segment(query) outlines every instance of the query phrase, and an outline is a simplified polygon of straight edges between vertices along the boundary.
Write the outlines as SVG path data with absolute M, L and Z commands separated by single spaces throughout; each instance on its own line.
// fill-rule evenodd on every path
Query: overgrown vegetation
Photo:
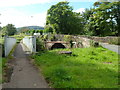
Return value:
M 1 36 L 10 35 L 14 35 L 16 33 L 16 29 L 14 25 L 12 24 L 7 24 L 7 25 L 1 28 L 0 30 L 0 34 Z
M 52 28 L 51 30 L 55 30 L 57 32 L 55 33 L 70 34 L 74 34 L 72 35 L 79 34 L 83 35 L 98 36 L 117 36 L 119 31 L 120 25 L 120 2 L 105 2 L 107 1 L 103 2 L 104 0 L 97 2 L 94 3 L 92 8 L 88 8 L 84 10 L 86 11 L 82 13 L 77 13 L 73 11 L 73 8 L 68 4 L 70 3 L 66 1 L 57 3 L 56 5 L 52 5 L 48 10 L 47 13 L 47 17 L 46 26 L 48 26 Z
M 4 57 L 4 37 L 0 37 L 0 56 Z
M 36 55 L 34 55 L 31 57 L 35 59 L 34 62 L 41 70 L 46 79 L 49 83 L 50 86 L 54 88 L 117 88 L 118 86 L 118 54 L 101 47 L 97 47 L 97 48 L 92 47 L 90 48 L 83 48 L 65 49 L 58 49 L 44 52 L 40 52 Z M 72 51 L 72 55 L 62 55 L 57 53 L 60 51 Z
M 44 43 L 46 43 L 40 38 L 36 38 L 36 49 L 37 53 L 39 51 L 44 51 L 45 49 Z
M 37 29 L 28 27 L 23 27 L 18 29 L 17 33 L 24 33 L 29 35 L 33 35 L 35 33 L 45 34 L 50 33 L 54 33 L 78 35 L 98 36 L 117 36 L 119 35 L 120 21 L 120 2 L 113 2 L 109 0 L 105 0 L 105 3 L 104 0 L 99 0 L 99 2 L 94 2 L 93 7 L 89 8 L 86 8 L 84 12 L 82 13 L 77 13 L 73 11 L 73 7 L 69 5 L 69 2 L 65 1 L 59 2 L 56 4 L 51 6 L 50 9 L 49 8 L 47 12 L 46 23 L 45 28 L 38 28 L 37 26 Z M 13 35 L 16 33 L 16 29 L 13 24 L 9 24 L 3 27 L 0 27 L 0 31 L 4 37 L 5 34 L 6 35 Z M 41 30 L 38 30 L 39 29 Z
M 73 9 L 70 5 L 69 7 L 69 2 L 65 1 L 64 2 L 60 2 L 55 5 L 52 5 L 48 11 L 47 12 L 47 18 L 46 25 L 52 28 L 52 30 L 54 30 L 57 32 L 55 33 L 70 34 L 80 34 L 82 30 L 83 25 L 82 20 L 82 18 L 80 14 L 78 13 L 73 12 Z
M 108 41 L 110 45 L 111 44 L 120 45 L 120 37 L 116 38 L 113 39 Z
M 3 82 L 5 82 L 5 80 L 3 76 L 4 74 L 5 76 L 5 72 L 4 71 L 7 66 L 6 63 L 7 63 L 7 59 L 5 58 L 0 57 L 0 84 Z
M 12 60 L 13 59 L 13 55 L 12 55 L 14 51 L 15 47 L 16 49 L 17 44 L 16 44 L 11 51 L 7 57 L 2 56 L 4 57 L 0 57 L 0 74 L 2 78 L 0 78 L 0 83 L 7 82 L 9 77 L 11 76 L 9 74 L 8 76 L 8 72 L 9 70 L 9 73 L 12 68 L 12 67 L 9 63 L 8 65 L 8 61 Z

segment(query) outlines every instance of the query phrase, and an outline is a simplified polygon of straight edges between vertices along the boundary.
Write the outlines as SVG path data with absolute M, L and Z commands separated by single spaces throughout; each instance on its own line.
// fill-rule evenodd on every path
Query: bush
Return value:
M 112 39 L 109 40 L 109 44 L 111 44 L 120 45 L 120 37 Z
M 90 45 L 94 47 L 98 47 L 99 46 L 99 42 L 93 41 L 95 40 L 90 40 Z
M 44 40 L 43 42 L 40 38 L 36 38 L 36 51 L 42 51 L 40 50 L 44 51 L 45 49 L 44 44 Z
M 64 39 L 63 37 L 64 41 L 69 42 L 72 40 L 72 36 L 70 35 L 64 35 Z
M 0 38 L 0 51 L 1 55 L 0 56 L 4 57 L 5 56 L 4 53 L 5 55 L 4 50 L 4 39 L 2 38 Z
M 48 40 L 48 35 L 43 35 L 43 39 L 44 41 Z
M 2 46 L 2 57 L 5 57 L 4 45 L 3 43 Z

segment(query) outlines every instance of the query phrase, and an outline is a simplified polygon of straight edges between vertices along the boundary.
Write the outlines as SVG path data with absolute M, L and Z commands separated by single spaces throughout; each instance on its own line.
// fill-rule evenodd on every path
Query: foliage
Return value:
M 4 42 L 4 37 L 0 37 L 0 44 L 3 44 Z
M 80 30 L 82 30 L 82 21 L 81 23 L 82 18 L 81 18 L 79 13 L 72 12 L 72 10 L 73 10 L 71 6 L 67 5 L 70 3 L 66 1 L 63 2 L 60 2 L 55 5 L 52 5 L 50 9 L 48 10 L 47 14 L 47 18 L 46 25 L 49 25 L 53 27 L 54 30 L 55 28 L 56 33 L 69 34 L 80 34 Z
M 16 29 L 13 24 L 9 24 L 5 26 L 4 26 L 1 31 L 2 35 L 14 35 L 16 33 Z
M 84 13 L 80 14 L 80 13 L 73 12 L 73 9 L 70 5 L 69 7 L 69 2 L 65 1 L 64 2 L 60 2 L 55 5 L 52 5 L 50 9 L 49 9 L 47 13 L 47 17 L 46 26 L 50 26 L 47 28 L 46 28 L 48 32 L 51 29 L 55 30 L 57 33 L 66 34 L 75 34 L 88 35 L 93 36 L 91 35 L 98 36 L 109 36 L 118 35 L 119 30 L 120 26 L 120 2 L 96 2 L 94 3 L 92 8 L 88 9 L 86 9 Z
M 45 41 L 49 40 L 48 39 L 48 35 L 43 35 L 43 38 L 41 38 Z
M 98 36 L 103 36 L 114 35 L 118 35 L 118 33 L 120 26 L 120 2 L 95 2 L 94 4 L 94 8 L 86 9 L 82 16 L 83 16 L 84 20 L 84 33 L 86 34 Z
M 38 32 L 42 35 L 43 34 L 43 30 L 38 30 Z
M 7 64 L 7 59 L 5 58 L 0 57 L 0 76 L 4 75 L 5 74 L 4 69 L 7 67 L 6 62 Z M 4 83 L 3 77 L 0 77 L 0 83 L 1 85 L 3 81 Z
M 70 42 L 72 40 L 72 36 L 70 35 L 64 35 L 64 36 L 63 40 L 67 42 Z
M 111 44 L 120 45 L 120 37 L 112 39 L 111 39 L 108 41 L 110 45 Z
M 99 46 L 99 42 L 92 40 L 90 40 L 90 46 L 97 47 Z
M 44 31 L 44 33 L 49 33 L 53 34 L 55 32 L 53 27 L 49 25 L 46 25 Z
M 69 51 L 69 49 L 58 49 L 45 52 L 41 52 L 36 55 L 33 56 L 35 64 L 39 67 L 40 67 L 42 72 L 46 79 L 49 83 L 51 87 L 56 88 L 118 88 L 118 54 L 101 47 L 97 47 L 97 48 L 92 47 L 90 48 L 80 48 L 70 49 L 72 50 L 72 54 L 71 56 L 67 55 L 61 55 L 56 52 L 61 51 Z
M 37 52 L 42 51 L 46 50 L 45 49 L 44 45 L 44 41 L 40 38 L 36 38 L 36 50 Z
M 2 54 L 2 57 L 6 56 L 4 54 L 4 37 L 0 37 L 0 58 Z
M 0 80 L 0 83 L 6 82 L 8 77 L 7 76 L 7 71 L 10 67 L 8 63 L 8 60 L 9 62 L 12 58 L 13 59 L 12 53 L 13 54 L 15 47 L 16 49 L 17 43 L 10 52 L 8 56 L 6 57 L 0 57 L 0 74 L 2 74 L 2 80 Z M 2 71 L 2 72 L 1 73 L 1 71 Z M 0 77 L 0 79 L 1 79 L 1 78 Z

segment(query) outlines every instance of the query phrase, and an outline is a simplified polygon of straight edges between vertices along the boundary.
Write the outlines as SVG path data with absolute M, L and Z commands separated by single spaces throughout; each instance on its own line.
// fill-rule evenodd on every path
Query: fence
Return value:
M 30 51 L 31 52 L 36 52 L 36 37 L 34 36 L 25 36 L 27 37 L 23 38 L 23 41 L 22 41 L 25 46 L 26 44 L 26 46 Z
M 10 37 L 6 36 L 5 38 L 4 45 L 5 52 L 5 56 L 8 56 L 10 52 L 16 43 L 16 39 L 14 37 Z

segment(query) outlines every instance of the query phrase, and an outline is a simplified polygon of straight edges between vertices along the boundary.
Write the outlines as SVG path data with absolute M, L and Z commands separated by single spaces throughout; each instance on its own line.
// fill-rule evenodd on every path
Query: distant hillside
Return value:
M 43 30 L 44 28 L 45 27 L 37 26 L 24 26 L 26 27 L 21 27 L 17 28 L 17 31 L 21 30 L 22 28 L 26 28 L 32 30 Z

